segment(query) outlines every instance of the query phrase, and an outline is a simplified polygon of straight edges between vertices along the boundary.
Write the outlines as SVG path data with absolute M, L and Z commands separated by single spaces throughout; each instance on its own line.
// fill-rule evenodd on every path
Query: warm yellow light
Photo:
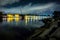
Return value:
M 14 18 L 16 22 L 19 22 L 20 21 L 20 17 L 19 14 L 15 14 L 15 18 Z
M 19 22 L 21 19 L 23 17 L 18 14 L 13 14 L 15 15 L 11 14 L 7 14 L 7 22 L 12 22 L 14 20 L 17 22 Z M 36 15 L 32 16 L 30 15 L 26 15 L 24 16 L 25 24 L 29 24 L 28 23 L 31 19 L 31 21 L 35 20 L 33 21 L 38 20 L 40 19 L 40 16 L 34 16 Z
M 28 24 L 30 17 L 27 15 L 25 15 L 25 24 Z
M 7 14 L 7 22 L 12 22 L 14 19 L 17 23 L 18 22 L 20 21 L 20 17 L 19 14 L 14 14 L 16 15 L 11 14 Z
M 14 18 L 12 14 L 7 14 L 7 22 L 12 22 Z

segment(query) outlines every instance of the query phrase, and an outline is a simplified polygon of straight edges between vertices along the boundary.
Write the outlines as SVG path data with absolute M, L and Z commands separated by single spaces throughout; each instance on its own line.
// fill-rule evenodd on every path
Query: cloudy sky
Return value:
M 59 6 L 60 2 L 59 4 L 60 1 L 58 0 L 0 0 L 0 11 L 2 11 L 6 13 L 21 13 L 19 14 L 23 13 L 21 14 L 31 13 L 44 14 L 51 14 L 55 11 L 60 11 L 59 7 L 60 9 L 60 4 Z

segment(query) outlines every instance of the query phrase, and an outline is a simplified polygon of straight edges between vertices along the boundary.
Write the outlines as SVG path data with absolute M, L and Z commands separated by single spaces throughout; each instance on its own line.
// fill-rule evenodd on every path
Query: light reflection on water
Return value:
M 45 24 L 41 21 L 36 21 L 38 20 L 34 21 L 30 21 L 26 24 L 24 20 L 17 22 L 14 21 L 9 23 L 5 21 L 4 21 L 0 24 L 3 26 L 9 25 L 10 26 L 17 26 L 22 27 L 20 26 L 27 27 L 25 26 L 32 27 L 40 27 L 44 25 Z

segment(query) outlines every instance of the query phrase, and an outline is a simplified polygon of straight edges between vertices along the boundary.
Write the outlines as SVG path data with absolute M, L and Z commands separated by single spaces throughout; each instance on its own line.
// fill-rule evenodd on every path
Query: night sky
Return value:
M 59 3 L 60 5 L 59 1 L 60 2 L 59 0 L 12 0 L 14 1 L 10 0 L 0 0 L 0 11 L 3 11 L 5 13 L 21 13 L 21 9 L 22 10 L 22 14 L 31 13 L 35 14 L 34 13 L 40 14 L 43 13 L 41 14 L 49 13 L 49 14 L 54 12 L 55 11 L 60 11 L 59 7 L 60 9 L 60 7 Z M 50 6 L 50 7 L 49 8 L 49 6 Z M 12 11 L 12 9 L 13 9 L 13 10 Z
M 10 1 L 6 1 L 2 0 L 1 2 L 2 2 L 0 5 L 2 5 L 2 3 L 6 2 L 3 6 L 4 7 L 10 8 L 13 7 L 22 6 L 26 5 L 30 3 L 32 3 L 32 5 L 35 4 L 42 4 L 49 3 L 53 2 L 54 4 L 54 2 L 59 4 L 60 1 L 58 0 L 16 0 L 18 1 L 13 0 L 15 2 L 12 2 L 12 0 L 11 1 L 9 0 Z M 3 2 L 3 1 L 4 1 L 5 2 Z M 7 3 L 8 2 L 10 3 Z

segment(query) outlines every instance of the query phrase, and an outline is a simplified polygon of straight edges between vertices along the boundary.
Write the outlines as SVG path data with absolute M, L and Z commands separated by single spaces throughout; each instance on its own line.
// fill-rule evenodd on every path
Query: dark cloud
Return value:
M 8 4 L 10 4 L 20 1 L 18 0 L 0 0 L 0 6 Z
M 8 8 L 12 8 L 16 7 L 23 6 L 23 7 L 29 4 L 30 2 L 32 6 L 33 5 L 38 4 L 41 5 L 51 3 L 53 3 L 60 4 L 59 2 L 60 2 L 59 0 L 12 0 L 14 1 L 10 0 L 0 0 L 0 7 Z M 59 10 L 59 6 L 58 8 L 55 9 Z
M 9 1 L 6 0 L 2 1 L 4 0 L 0 0 L 0 5 L 3 5 L 3 7 L 7 7 L 7 8 L 20 6 L 21 4 L 23 6 L 28 4 L 31 3 L 33 4 L 31 5 L 35 4 L 39 4 L 37 3 L 42 4 L 53 2 L 59 3 L 60 1 L 58 0 L 15 0 L 11 1 L 13 0 L 7 0 Z

